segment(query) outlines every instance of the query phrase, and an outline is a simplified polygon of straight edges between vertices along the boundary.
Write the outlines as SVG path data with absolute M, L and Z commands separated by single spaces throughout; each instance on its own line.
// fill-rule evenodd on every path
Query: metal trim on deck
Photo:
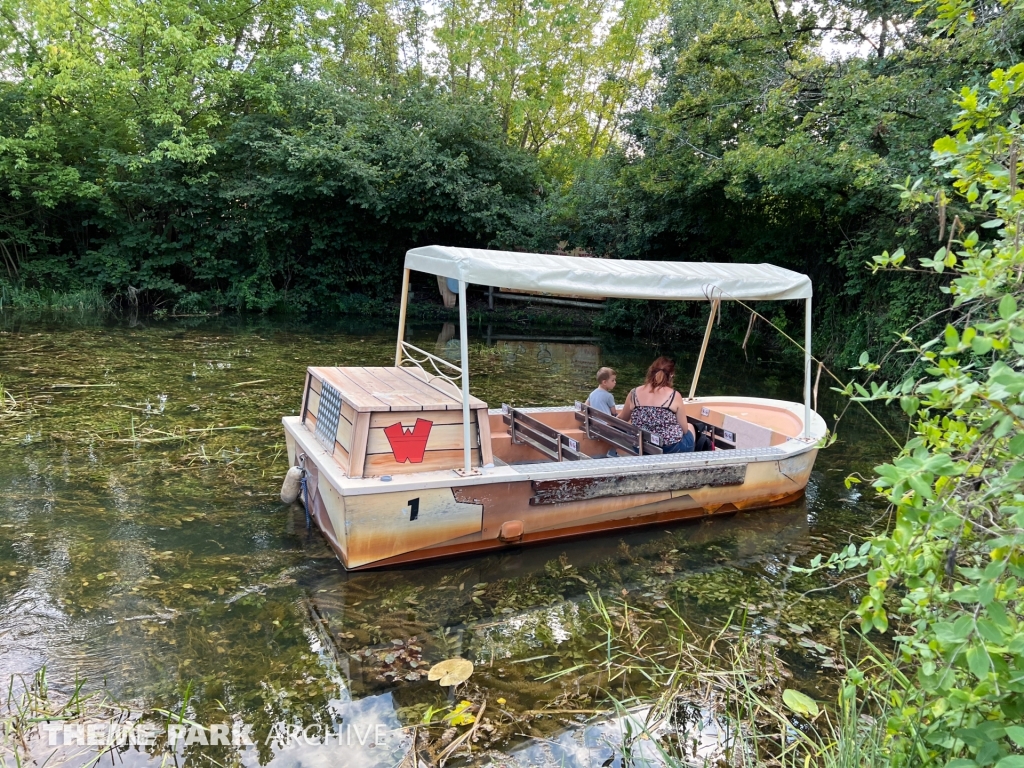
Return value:
M 748 461 L 769 460 L 791 455 L 791 453 L 777 447 L 768 448 L 719 450 L 685 454 L 673 454 L 634 456 L 598 459 L 584 464 L 569 464 L 554 462 L 523 465 L 510 465 L 509 469 L 529 477 L 548 475 L 586 476 L 607 474 L 617 469 L 626 469 L 637 472 L 738 463 Z

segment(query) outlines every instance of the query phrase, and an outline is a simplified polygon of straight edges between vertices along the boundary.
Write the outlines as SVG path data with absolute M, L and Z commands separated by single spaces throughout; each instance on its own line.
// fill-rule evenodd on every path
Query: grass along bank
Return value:
M 743 609 L 722 627 L 690 626 L 674 608 L 650 611 L 622 600 L 607 601 L 592 595 L 595 622 L 605 634 L 605 658 L 589 674 L 598 674 L 601 686 L 620 719 L 622 761 L 673 766 L 773 766 L 803 768 L 813 765 L 828 768 L 887 765 L 884 748 L 887 701 L 879 695 L 859 701 L 855 687 L 841 685 L 835 704 L 820 703 L 800 689 L 808 687 L 795 679 L 778 637 L 754 626 L 753 618 Z M 804 636 L 809 646 L 821 644 L 805 635 L 803 627 L 789 623 L 789 628 Z M 878 649 L 869 648 L 864 660 L 871 664 Z M 841 664 L 854 666 L 843 656 Z
M 41 288 L 28 288 L 0 281 L 0 310 L 31 310 L 72 311 L 98 313 L 107 312 L 111 306 L 111 300 L 105 297 L 98 288 L 81 288 L 65 291 Z

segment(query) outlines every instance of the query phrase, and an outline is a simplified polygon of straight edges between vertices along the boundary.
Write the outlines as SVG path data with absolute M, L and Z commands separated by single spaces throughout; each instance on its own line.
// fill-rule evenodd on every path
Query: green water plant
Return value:
M 58 727 L 67 723 L 82 723 L 103 720 L 124 722 L 131 714 L 131 710 L 110 698 L 103 689 L 86 692 L 86 680 L 76 676 L 70 688 L 62 691 L 49 680 L 45 664 L 32 675 L 13 675 L 8 678 L 6 687 L 0 690 L 0 768 L 23 765 L 33 762 L 43 762 L 50 765 L 83 764 L 80 756 L 62 755 L 55 757 L 59 751 L 47 746 L 46 728 Z M 95 764 L 104 752 L 98 749 L 95 758 L 85 763 L 86 767 Z

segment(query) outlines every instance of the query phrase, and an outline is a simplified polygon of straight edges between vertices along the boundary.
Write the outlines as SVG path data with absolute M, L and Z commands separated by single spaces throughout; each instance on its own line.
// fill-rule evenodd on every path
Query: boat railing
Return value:
M 462 400 L 462 387 L 463 369 L 453 363 L 402 340 L 400 344 L 400 352 L 399 367 L 403 367 L 408 363 L 422 371 L 427 377 L 428 381 L 435 379 L 440 379 L 452 385 L 456 390 L 450 394 Z
M 584 460 L 593 458 L 580 450 L 579 442 L 544 423 L 506 404 L 502 404 L 501 412 L 513 444 L 526 444 L 555 462 Z
M 660 437 L 609 414 L 599 411 L 589 404 L 576 401 L 574 407 L 576 420 L 583 423 L 583 429 L 588 438 L 602 440 L 634 456 L 663 454 Z

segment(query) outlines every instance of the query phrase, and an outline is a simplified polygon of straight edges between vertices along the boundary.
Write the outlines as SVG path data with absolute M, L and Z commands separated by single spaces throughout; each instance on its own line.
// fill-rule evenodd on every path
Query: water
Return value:
M 195 745 L 178 752 L 186 761 L 216 759 L 275 765 L 309 764 L 395 765 L 410 748 L 413 723 L 463 697 L 489 700 L 491 731 L 480 731 L 482 754 L 509 764 L 600 765 L 615 757 L 614 720 L 576 726 L 598 702 L 586 671 L 601 650 L 590 594 L 619 597 L 652 611 L 675 609 L 693 625 L 718 626 L 737 610 L 748 610 L 750 627 L 771 639 L 805 691 L 828 697 L 834 683 L 840 622 L 856 595 L 824 590 L 808 601 L 793 598 L 813 585 L 792 576 L 788 563 L 839 547 L 869 529 L 882 510 L 865 486 L 844 487 L 845 475 L 863 473 L 891 454 L 891 443 L 871 421 L 852 408 L 842 420 L 839 442 L 820 454 L 804 500 L 788 507 L 689 524 L 387 571 L 346 575 L 316 530 L 308 532 L 301 507 L 283 507 L 277 498 L 287 463 L 279 418 L 298 412 L 305 365 L 390 365 L 395 343 L 391 327 L 299 325 L 237 319 L 143 322 L 74 318 L 46 321 L 0 315 L 0 377 L 17 404 L 0 419 L 0 675 L 30 677 L 43 666 L 54 691 L 68 693 L 77 680 L 136 711 L 182 708 L 198 723 L 245 722 L 259 745 L 241 750 Z M 677 386 L 685 391 L 697 341 L 659 350 L 637 340 L 516 338 L 511 332 L 479 327 L 470 331 L 472 392 L 492 405 L 561 405 L 586 397 L 600 364 L 618 369 L 618 403 L 657 353 L 673 353 L 681 369 Z M 722 340 L 704 367 L 699 391 L 801 399 L 801 373 L 765 348 L 748 363 L 735 344 Z M 455 654 L 475 661 L 477 670 L 455 699 L 424 675 L 429 665 Z M 279 738 L 282 724 L 337 730 L 340 721 L 346 744 L 320 747 Z M 458 359 L 452 326 L 413 327 L 413 344 Z M 829 420 L 844 407 L 822 383 L 820 412 Z M 161 758 L 130 748 L 120 759 L 139 764 Z M 365 738 L 369 726 L 384 728 L 380 746 Z M 551 677 L 574 666 L 579 673 Z

